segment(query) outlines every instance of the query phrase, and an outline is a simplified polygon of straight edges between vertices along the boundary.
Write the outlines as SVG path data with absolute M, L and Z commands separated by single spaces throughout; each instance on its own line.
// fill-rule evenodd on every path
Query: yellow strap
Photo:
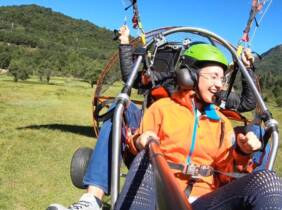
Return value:
M 237 55 L 240 56 L 241 55 L 243 50 L 243 46 L 241 45 L 239 45 L 237 49 Z
M 142 31 L 143 27 L 142 23 L 138 20 L 138 26 Z
M 146 43 L 146 39 L 145 34 L 141 33 L 140 37 L 141 37 L 142 44 L 145 45 Z

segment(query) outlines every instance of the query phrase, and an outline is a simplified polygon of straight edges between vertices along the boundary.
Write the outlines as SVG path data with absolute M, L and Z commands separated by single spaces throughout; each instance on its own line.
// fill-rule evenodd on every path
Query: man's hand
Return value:
M 260 141 L 253 132 L 249 132 L 245 135 L 241 134 L 238 134 L 237 139 L 237 143 L 243 153 L 250 154 L 255 151 L 261 148 L 262 144 Z
M 243 64 L 247 67 L 245 68 L 250 68 L 251 66 L 254 62 L 254 57 L 252 53 L 250 48 L 245 48 L 243 52 L 242 53 L 242 60 Z
M 119 35 L 120 44 L 129 44 L 129 36 L 130 32 L 128 27 L 125 25 L 123 25 L 119 30 L 120 37 Z
M 145 131 L 144 133 L 139 136 L 135 143 L 136 146 L 138 150 L 141 150 L 145 148 L 149 141 L 149 140 L 153 139 L 158 141 L 159 139 L 159 138 L 156 134 L 155 132 L 151 131 Z

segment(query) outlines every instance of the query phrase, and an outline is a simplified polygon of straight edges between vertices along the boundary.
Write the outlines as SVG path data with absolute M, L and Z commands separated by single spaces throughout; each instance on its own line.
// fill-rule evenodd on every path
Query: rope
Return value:
M 262 15 L 259 20 L 258 22 L 257 20 L 257 23 L 251 38 L 249 42 L 249 45 L 251 45 L 252 40 L 253 40 L 257 30 L 262 20 L 269 9 L 270 6 L 272 2 L 272 0 L 270 0 L 267 6 L 262 14 Z

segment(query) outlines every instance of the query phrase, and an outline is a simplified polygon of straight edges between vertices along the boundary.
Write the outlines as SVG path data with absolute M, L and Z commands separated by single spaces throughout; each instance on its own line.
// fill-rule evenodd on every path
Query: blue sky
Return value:
M 190 26 L 204 28 L 213 32 L 223 37 L 235 45 L 241 37 L 248 18 L 251 4 L 251 0 L 161 0 L 138 0 L 139 10 L 145 31 L 149 31 L 160 27 L 181 25 L 182 26 Z M 0 0 L 0 6 L 28 4 L 35 4 L 50 8 L 56 11 L 72 17 L 87 20 L 99 26 L 113 30 L 123 24 L 125 15 L 128 20 L 128 25 L 131 25 L 132 10 L 125 12 L 123 8 L 127 0 Z M 281 25 L 282 19 L 282 0 L 272 0 L 272 4 L 262 21 L 251 44 L 252 49 L 258 53 L 262 53 L 275 46 L 282 43 L 282 29 Z M 133 35 L 137 35 L 135 30 L 131 30 Z

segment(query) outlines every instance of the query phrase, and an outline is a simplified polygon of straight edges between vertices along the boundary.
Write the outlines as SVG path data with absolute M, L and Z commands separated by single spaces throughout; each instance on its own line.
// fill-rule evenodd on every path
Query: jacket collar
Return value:
M 183 91 L 179 91 L 175 92 L 172 96 L 172 99 L 179 104 L 186 107 L 192 112 L 193 112 L 193 106 L 192 101 L 195 96 L 195 91 L 191 90 L 187 91 L 189 90 L 184 91 L 183 89 Z M 204 112 L 207 118 L 211 119 L 212 120 L 218 121 L 221 119 L 219 115 L 216 110 L 217 110 L 216 106 L 213 104 L 206 104 L 204 108 Z
M 186 107 L 191 111 L 193 112 L 193 108 L 192 101 L 195 95 L 195 92 L 192 90 L 187 91 L 189 90 L 181 90 L 183 91 L 179 91 L 175 92 L 172 96 L 172 99 L 179 104 Z

